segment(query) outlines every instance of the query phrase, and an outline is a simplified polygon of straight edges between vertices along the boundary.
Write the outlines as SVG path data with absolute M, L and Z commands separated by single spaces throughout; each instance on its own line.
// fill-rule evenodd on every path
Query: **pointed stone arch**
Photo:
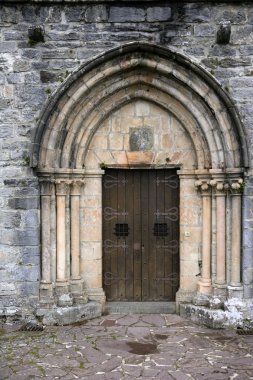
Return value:
M 249 159 L 247 141 L 236 107 L 228 95 L 211 75 L 201 67 L 186 57 L 169 49 L 145 43 L 131 43 L 110 51 L 85 64 L 72 74 L 54 95 L 43 111 L 40 122 L 35 134 L 32 150 L 32 166 L 36 168 L 42 185 L 42 297 L 54 299 L 54 291 L 58 299 L 70 290 L 75 295 L 76 303 L 85 298 L 83 280 L 90 299 L 103 299 L 101 276 L 101 256 L 102 248 L 101 225 L 101 179 L 103 172 L 101 164 L 111 167 L 125 167 L 140 166 L 160 168 L 179 167 L 181 208 L 180 215 L 180 243 L 181 277 L 177 301 L 190 300 L 197 289 L 204 294 L 218 293 L 241 292 L 240 271 L 240 218 L 234 220 L 235 214 L 240 216 L 240 191 L 244 167 L 249 167 Z M 162 142 L 164 134 L 143 160 L 143 152 L 136 152 L 133 163 L 129 146 L 130 124 L 125 132 L 127 143 L 121 147 L 121 154 L 114 154 L 112 146 L 107 141 L 102 149 L 99 145 L 94 153 L 94 139 L 99 133 L 106 137 L 105 124 L 119 112 L 139 102 L 146 104 L 148 109 L 158 109 L 178 126 L 170 130 L 171 134 L 183 131 L 187 141 L 187 149 L 192 152 L 190 161 L 182 148 L 176 156 L 172 148 L 165 148 Z M 99 216 L 94 225 L 93 232 L 96 238 L 92 239 L 90 226 L 73 217 L 80 212 L 81 220 L 85 219 L 90 195 L 95 202 L 94 208 Z M 200 261 L 202 266 L 200 282 L 196 280 Z M 158 127 L 152 126 L 154 136 L 159 135 Z M 190 246 L 193 259 L 186 256 Z M 216 237 L 212 225 L 219 226 Z M 51 226 L 47 223 L 48 215 L 52 215 Z M 97 251 L 95 260 L 89 254 Z M 225 213 L 226 206 L 229 211 L 227 221 Z M 237 263 L 236 268 L 231 266 L 231 262 Z M 220 225 L 220 217 L 225 228 Z M 90 162 L 92 153 L 95 158 Z

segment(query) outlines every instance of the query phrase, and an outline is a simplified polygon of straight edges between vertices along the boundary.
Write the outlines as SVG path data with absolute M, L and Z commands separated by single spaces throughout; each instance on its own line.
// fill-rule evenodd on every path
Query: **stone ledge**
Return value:
M 176 314 L 176 307 L 175 302 L 107 302 L 105 305 L 105 314 L 107 311 L 110 315 L 111 313 L 130 314 L 143 314 L 141 313 L 148 314 Z
M 36 317 L 42 320 L 42 325 L 69 325 L 77 322 L 81 322 L 87 320 L 99 317 L 102 315 L 102 305 L 97 302 L 88 302 L 87 304 L 68 307 L 57 307 L 50 309 L 37 309 L 36 313 Z
M 243 327 L 246 321 L 251 321 L 253 324 L 253 300 L 243 300 L 236 298 L 232 298 L 224 302 L 224 310 L 220 309 L 211 309 L 207 307 L 203 306 L 198 306 L 191 304 L 180 304 L 180 308 L 179 312 L 180 316 L 190 319 L 193 322 L 200 325 L 204 325 L 211 328 L 232 328 Z
M 225 328 L 225 312 L 221 310 L 211 310 L 203 306 L 197 306 L 190 304 L 181 304 L 180 307 L 180 316 L 190 319 L 193 322 L 200 325 L 204 325 L 211 328 Z

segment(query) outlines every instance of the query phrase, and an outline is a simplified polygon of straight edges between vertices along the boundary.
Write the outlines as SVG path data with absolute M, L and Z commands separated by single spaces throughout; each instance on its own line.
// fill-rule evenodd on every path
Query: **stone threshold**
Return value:
M 78 305 L 66 307 L 54 307 L 50 309 L 46 309 L 42 308 L 38 309 L 36 315 L 41 321 L 43 325 L 70 325 L 78 322 L 82 322 L 94 318 L 101 317 L 102 313 L 102 304 L 94 301 L 91 301 L 82 305 Z
M 104 309 L 104 313 L 107 313 L 111 314 L 115 313 L 124 314 L 176 314 L 176 302 L 106 302 Z

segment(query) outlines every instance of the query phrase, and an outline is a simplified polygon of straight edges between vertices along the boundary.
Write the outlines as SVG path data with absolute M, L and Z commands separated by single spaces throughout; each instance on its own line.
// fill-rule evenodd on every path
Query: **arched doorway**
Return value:
M 170 50 L 149 44 L 131 43 L 100 56 L 88 63 L 72 74 L 44 110 L 34 141 L 33 152 L 33 165 L 36 169 L 41 183 L 42 249 L 42 266 L 41 299 L 47 304 L 57 303 L 61 305 L 86 302 L 87 298 L 104 302 L 102 259 L 103 246 L 102 229 L 103 220 L 102 205 L 102 178 L 106 170 L 176 170 L 180 184 L 179 242 L 180 270 L 179 288 L 176 298 L 177 302 L 191 301 L 196 292 L 203 294 L 218 294 L 224 297 L 242 295 L 240 258 L 241 254 L 241 196 L 244 168 L 248 166 L 247 144 L 235 106 L 219 85 L 207 72 L 185 57 Z M 70 292 L 74 296 L 71 302 L 64 296 Z

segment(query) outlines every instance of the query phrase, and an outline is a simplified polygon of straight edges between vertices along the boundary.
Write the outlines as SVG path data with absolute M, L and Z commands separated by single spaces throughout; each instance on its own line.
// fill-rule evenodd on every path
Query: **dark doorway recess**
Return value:
M 103 178 L 103 285 L 108 301 L 175 301 L 175 295 L 179 285 L 179 183 L 176 170 L 166 169 L 157 170 L 149 169 L 130 170 L 107 169 Z

